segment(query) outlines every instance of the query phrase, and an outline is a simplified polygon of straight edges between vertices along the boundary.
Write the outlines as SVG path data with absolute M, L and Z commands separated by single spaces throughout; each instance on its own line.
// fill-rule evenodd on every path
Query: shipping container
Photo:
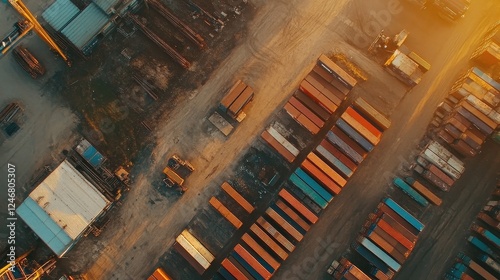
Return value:
M 212 263 L 215 259 L 214 255 L 210 252 L 208 250 L 199 240 L 186 229 L 180 234 L 187 240 L 185 241 L 189 242 L 209 263 Z
M 287 190 L 283 189 L 279 192 L 279 196 L 285 201 L 294 209 L 299 213 L 312 224 L 316 223 L 318 221 L 318 217 L 298 200 L 291 194 L 287 191 Z
M 497 278 L 492 275 L 488 272 L 482 267 L 467 256 L 462 253 L 459 253 L 458 258 L 471 269 L 478 274 L 483 278 L 487 280 L 496 280 Z
M 358 144 L 354 141 L 346 134 L 340 129 L 338 127 L 334 126 L 330 131 L 334 133 L 337 136 L 344 142 L 347 144 L 358 154 L 364 158 L 368 155 L 368 152 L 364 149 Z
M 247 233 L 245 233 L 242 237 L 243 242 L 257 255 L 261 257 L 272 269 L 274 271 L 270 271 L 272 272 L 276 271 L 280 266 L 280 263 L 272 256 Z
M 332 102 L 338 107 L 341 103 L 343 99 L 345 96 L 341 93 L 342 98 L 340 98 L 333 92 L 328 88 L 322 85 L 320 81 L 321 81 L 332 88 L 335 88 L 330 84 L 328 84 L 325 80 L 321 78 L 317 80 L 310 75 L 306 76 L 305 81 L 309 82 L 311 85 L 327 98 Z M 313 72 L 313 73 L 317 75 L 317 74 Z
M 360 237 L 357 241 L 364 247 L 367 249 L 381 260 L 386 264 L 394 271 L 397 272 L 400 270 L 401 266 L 396 260 L 386 253 L 371 241 L 368 239 L 364 237 Z
M 320 157 L 329 163 L 329 165 L 342 174 L 344 178 L 348 178 L 353 175 L 353 171 L 343 164 L 338 158 L 334 156 L 323 146 L 325 144 L 323 144 L 316 147 L 316 157 Z M 328 145 L 332 145 L 330 144 L 328 143 Z
M 469 131 L 467 131 L 461 135 L 460 139 L 467 143 L 470 147 L 477 151 L 478 150 L 480 150 L 482 142 L 482 141 Z
M 383 250 L 384 252 L 385 253 L 399 264 L 403 264 L 406 259 L 404 255 L 399 252 L 389 243 L 382 238 L 376 233 L 371 230 L 367 231 L 366 236 L 375 245 L 379 248 Z
M 344 187 L 347 182 L 347 180 L 343 178 L 340 174 L 329 166 L 328 164 L 315 154 L 311 152 L 312 153 L 309 153 L 306 159 L 309 161 L 322 171 L 337 184 L 341 187 Z
M 357 169 L 357 164 L 336 147 L 327 140 L 326 139 L 321 141 L 320 145 L 323 147 L 336 158 L 344 165 L 350 170 L 353 172 Z
M 381 270 L 384 274 L 389 275 L 394 275 L 394 271 L 377 256 L 363 246 L 357 243 L 353 244 L 353 249 L 360 255 L 365 259 L 372 265 L 376 267 Z
M 233 117 L 235 117 L 241 111 L 243 107 L 253 99 L 254 92 L 252 88 L 248 86 L 245 89 L 236 99 L 228 108 L 227 112 Z
M 377 268 L 376 267 L 372 267 L 370 274 L 377 280 L 388 280 L 393 279 L 387 275 L 383 272 Z
M 329 142 L 339 148 L 340 152 L 341 151 L 353 161 L 357 164 L 359 164 L 363 161 L 364 157 L 364 156 L 359 154 L 350 144 L 346 143 L 345 139 L 340 138 L 338 134 L 331 131 L 328 131 L 327 136 Z M 354 141 L 351 140 L 347 142 L 351 142 L 358 146 Z M 357 146 L 359 149 L 363 149 L 361 147 Z M 345 138 L 348 138 L 345 134 L 344 135 Z
M 295 156 L 291 153 L 281 144 L 266 130 L 262 132 L 261 137 L 272 147 L 282 156 L 289 162 L 291 163 L 295 160 Z
M 340 261 L 340 266 L 341 264 L 343 268 L 342 274 L 348 274 L 346 278 L 349 279 L 348 277 L 354 277 L 355 280 L 371 280 L 371 278 L 367 276 L 364 272 L 348 260 L 344 258 L 343 257 Z
M 382 135 L 382 133 L 368 121 L 357 112 L 351 107 L 348 107 L 345 112 L 340 117 L 350 125 L 364 137 L 374 145 L 378 144 Z
M 354 108 L 360 113 L 364 116 L 370 119 L 374 125 L 376 125 L 381 131 L 385 130 L 389 128 L 391 124 L 390 120 L 385 116 L 380 113 L 379 111 L 374 108 L 367 102 L 363 99 L 358 97 L 354 103 Z
M 345 94 L 333 85 L 326 80 L 322 78 L 319 74 L 313 71 L 312 70 L 306 78 L 311 84 L 323 93 L 335 103 L 339 106 L 343 100 L 345 100 L 346 96 Z M 330 97 L 333 95 L 335 97 Z
M 339 81 L 348 89 L 351 90 L 357 83 L 356 79 L 355 79 L 326 56 L 327 55 L 322 54 L 319 58 L 318 63 L 321 66 L 329 73 L 332 75 Z
M 254 211 L 254 207 L 239 193 L 228 183 L 224 181 L 221 187 L 221 188 L 239 204 L 246 212 L 251 213 Z
M 492 133 L 493 129 L 483 122 L 477 117 L 461 106 L 457 107 L 456 111 L 476 126 L 479 130 L 488 135 Z
M 273 220 L 284 230 L 291 236 L 296 240 L 300 242 L 303 238 L 304 236 L 295 228 L 289 223 L 273 209 L 269 207 L 266 211 L 266 214 Z
M 285 202 L 280 199 L 278 199 L 275 204 L 275 205 L 289 217 L 306 232 L 310 229 L 310 226 L 307 221 L 304 220 L 295 210 L 288 206 Z
M 499 95 L 500 93 L 500 83 L 499 83 L 486 74 L 478 68 L 476 67 L 474 67 L 470 70 L 490 86 L 496 90 Z
M 295 107 L 300 113 L 304 115 L 310 120 L 317 126 L 319 127 L 323 127 L 324 123 L 324 121 L 317 115 L 303 104 L 296 98 L 292 96 L 289 100 L 289 103 Z
M 387 215 L 382 215 L 376 222 L 376 226 L 383 230 L 384 231 L 389 235 L 396 240 L 404 247 L 409 251 L 411 251 L 415 245 L 414 241 L 412 241 L 405 236 L 402 231 L 400 231 L 396 228 L 400 226 L 396 225 L 396 227 L 391 226 L 389 222 L 393 224 L 398 223 Z M 409 235 L 416 239 L 416 237 L 408 231 L 408 235 Z
M 316 102 L 319 104 L 331 114 L 337 110 L 338 106 L 310 84 L 307 80 L 303 80 L 300 85 L 300 90 L 311 98 Z
M 500 274 L 500 264 L 498 263 L 494 260 L 488 256 L 486 255 L 481 255 L 479 259 L 489 266 L 489 267 L 495 271 L 495 272 Z
M 258 280 L 264 280 L 264 277 L 261 276 L 258 271 L 239 254 L 237 252 L 233 251 L 230 254 L 238 264 L 240 264 L 251 276 L 251 278 Z
M 436 141 L 432 141 L 428 144 L 427 148 L 433 152 L 448 163 L 451 166 L 459 172 L 462 173 L 465 171 L 464 163 L 455 156 L 443 146 L 437 142 Z
M 297 168 L 294 173 L 296 175 L 310 187 L 323 198 L 328 202 L 329 202 L 333 199 L 333 195 L 331 194 L 314 179 L 310 176 L 303 170 L 301 168 Z
M 374 145 L 363 136 L 355 130 L 352 126 L 342 119 L 338 119 L 336 123 L 337 128 L 338 127 L 350 137 L 355 141 L 368 152 L 369 152 L 374 149 Z
M 238 279 L 233 276 L 232 276 L 230 272 L 228 271 L 223 267 L 219 267 L 219 269 L 217 271 L 220 276 L 222 276 L 223 279 L 228 280 L 236 280 Z M 242 276 L 242 279 L 244 279 L 247 277 L 243 278 Z M 149 278 L 148 280 L 150 280 Z
M 270 248 L 272 253 L 273 253 L 277 256 L 282 260 L 286 260 L 288 256 L 288 253 L 279 245 L 263 230 L 256 224 L 253 224 L 250 228 L 250 229 L 262 242 L 264 244 L 269 248 Z
M 316 166 L 307 159 L 306 159 L 301 163 L 301 168 L 302 168 L 318 182 L 324 187 L 332 193 L 336 195 L 337 194 L 342 190 L 341 187 L 326 174 Z
M 482 241 L 476 237 L 472 236 L 470 236 L 467 240 L 478 249 L 483 252 L 487 254 L 495 259 L 499 259 L 499 255 L 498 255 L 486 244 Z
M 439 206 L 442 204 L 442 200 L 436 195 L 421 183 L 413 178 L 412 177 L 408 177 L 404 179 L 409 184 L 418 192 L 425 197 L 431 202 L 435 205 Z
M 407 238 L 413 241 L 415 241 L 419 233 L 420 232 L 416 229 L 409 223 L 397 213 L 385 204 L 384 203 L 380 203 L 378 207 L 378 210 L 383 213 L 387 214 L 389 216 L 405 229 L 411 233 L 413 235 L 408 235 L 398 225 L 397 229 L 402 233 L 404 233 Z M 395 227 L 397 226 L 391 223 L 390 222 L 391 226 Z
M 461 136 L 462 132 L 452 124 L 450 123 L 446 123 L 443 128 L 447 133 L 453 137 L 453 140 L 450 142 L 452 142 L 456 139 L 457 139 Z
M 171 280 L 172 278 L 161 268 L 157 268 L 153 273 L 148 280 Z
M 243 247 L 239 244 L 235 246 L 234 251 L 240 256 L 254 269 L 255 269 L 260 276 L 265 279 L 270 279 L 273 273 L 269 271 L 259 262 Z
M 294 228 L 298 231 L 303 235 L 307 232 L 307 231 L 303 229 L 300 225 L 291 218 L 281 209 L 276 205 L 275 204 L 270 206 L 271 210 L 272 209 L 287 222 Z
M 331 114 L 328 111 L 318 104 L 307 95 L 298 89 L 293 96 L 296 98 L 307 107 L 312 111 L 324 121 L 326 121 L 330 118 Z
M 257 220 L 257 224 L 259 224 L 263 230 L 264 230 L 271 236 L 289 252 L 293 252 L 295 248 L 295 245 L 290 241 L 263 217 L 259 217 Z
M 320 131 L 320 127 L 319 127 L 313 122 L 303 114 L 299 113 L 296 118 L 294 118 L 298 123 L 306 129 L 312 134 L 316 134 Z M 288 112 L 287 106 L 291 104 L 289 103 L 288 102 L 285 106 L 285 110 L 286 108 Z
M 479 213 L 478 215 L 478 219 L 482 220 L 482 221 L 490 226 L 498 232 L 500 232 L 500 222 L 497 221 L 488 215 L 489 214 L 483 213 Z
M 225 218 L 234 226 L 238 229 L 239 228 L 244 224 L 225 206 L 216 198 L 212 197 L 209 201 L 210 204 Z
M 475 231 L 487 240 L 493 244 L 496 248 L 500 249 L 500 238 L 495 235 L 495 234 L 488 230 L 476 225 L 473 225 L 472 228 Z
M 240 94 L 244 91 L 247 86 L 245 83 L 240 80 L 238 80 L 231 88 L 221 101 L 220 106 L 224 113 L 225 112 L 228 111 L 227 110 Z
M 245 276 L 245 274 L 236 267 L 231 261 L 226 258 L 226 259 L 223 260 L 221 264 L 224 269 L 233 277 L 238 280 L 248 280 L 249 278 Z
M 410 224 L 418 231 L 420 232 L 424 229 L 424 225 L 417 219 L 398 204 L 393 200 L 390 198 L 383 198 L 383 203 L 389 207 L 398 214 Z
M 421 195 L 410 186 L 406 183 L 400 178 L 396 177 L 393 181 L 393 184 L 400 189 L 419 204 L 425 207 L 429 205 L 428 201 Z
M 461 115 L 457 113 L 453 113 L 452 117 L 456 119 L 461 122 L 460 123 L 464 124 L 467 128 L 470 128 L 472 124 L 471 122 Z
M 477 151 L 475 150 L 463 140 L 459 139 L 452 143 L 451 146 L 453 148 L 463 156 L 465 157 L 468 156 L 474 157 L 473 156 L 477 155 Z
M 375 224 L 372 224 L 368 229 L 369 232 L 371 230 L 388 243 L 403 256 L 406 258 L 408 257 L 411 251 L 408 249 L 388 233 L 381 228 Z
M 460 103 L 460 106 L 464 108 L 478 118 L 485 124 L 491 128 L 494 129 L 498 128 L 497 127 L 497 123 L 491 119 L 486 115 L 480 111 L 470 104 L 469 103 L 469 102 L 464 101 Z
M 189 249 L 192 251 L 188 252 L 182 245 L 176 242 L 173 244 L 173 248 L 191 265 L 201 276 L 203 274 L 210 265 L 210 264 L 204 260 L 202 256 L 197 253 L 197 251 L 193 249 Z M 193 253 L 196 257 L 196 258 L 192 255 Z M 202 263 L 204 264 L 200 264 L 200 260 Z
M 445 122 L 451 124 L 456 128 L 456 129 L 462 133 L 466 131 L 467 130 L 467 126 L 459 121 L 457 118 L 451 117 Z
M 232 264 L 248 279 L 254 280 L 253 279 L 255 278 L 245 269 L 246 268 L 237 261 L 232 255 L 233 254 L 229 254 L 227 258 L 231 263 Z M 233 251 L 232 253 L 234 253 Z
M 328 202 L 320 195 L 313 189 L 296 175 L 292 174 L 290 177 L 290 181 L 303 192 L 312 200 L 319 206 L 323 209 L 325 209 L 328 204 Z
M 447 162 L 441 158 L 429 149 L 427 149 L 420 155 L 424 158 L 434 164 L 438 167 L 444 172 L 449 175 L 455 180 L 460 178 L 461 174 L 462 173 L 458 171 L 454 168 Z
M 447 192 L 450 190 L 450 186 L 448 185 L 431 172 L 427 170 L 424 170 L 422 166 L 417 166 L 413 169 L 425 179 L 432 184 L 443 191 Z
M 445 142 L 449 144 L 453 142 L 456 139 L 451 135 L 446 130 L 442 129 L 437 132 L 437 136 L 443 140 Z
M 269 133 L 271 135 L 286 149 L 296 157 L 299 153 L 299 150 L 295 147 L 284 137 L 275 129 L 273 127 L 269 127 L 267 130 Z
M 470 94 L 465 98 L 466 102 L 467 102 L 475 108 L 480 111 L 485 115 L 489 115 L 493 110 L 491 106 L 482 101 L 474 95 Z

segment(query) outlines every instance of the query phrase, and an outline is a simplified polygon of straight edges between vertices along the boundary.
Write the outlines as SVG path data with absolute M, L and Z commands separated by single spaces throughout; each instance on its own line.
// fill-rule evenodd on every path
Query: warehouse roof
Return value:
M 64 161 L 41 183 L 32 191 L 27 199 L 16 210 L 18 214 L 35 233 L 48 245 L 50 249 L 60 257 L 66 252 L 88 227 L 103 211 L 110 203 L 91 183 L 68 162 Z
M 93 0 L 94 3 L 102 9 L 105 13 L 110 14 L 111 10 L 111 8 L 114 8 L 119 1 L 120 3 L 120 0 Z
M 67 38 L 77 47 L 82 50 L 102 29 L 109 21 L 108 17 L 95 3 L 90 3 L 79 15 L 64 28 L 61 32 Z
M 80 11 L 70 0 L 57 0 L 43 12 L 42 16 L 49 24 L 54 30 L 59 31 L 65 27 L 71 20 L 77 16 Z

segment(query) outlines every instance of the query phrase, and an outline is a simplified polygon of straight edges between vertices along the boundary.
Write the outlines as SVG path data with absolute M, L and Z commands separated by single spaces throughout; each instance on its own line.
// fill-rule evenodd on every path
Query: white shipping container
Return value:
M 204 269 L 208 269 L 210 267 L 210 263 L 203 256 L 186 240 L 184 236 L 180 235 L 176 238 L 176 242 L 180 244 Z
M 460 178 L 460 172 L 459 172 L 429 149 L 427 149 L 420 155 L 438 167 L 444 172 L 452 177 L 456 180 L 456 179 Z
M 287 140 L 275 129 L 273 127 L 269 127 L 267 130 L 271 135 L 272 136 L 291 153 L 295 156 L 296 156 L 299 154 L 299 150 L 295 147 Z

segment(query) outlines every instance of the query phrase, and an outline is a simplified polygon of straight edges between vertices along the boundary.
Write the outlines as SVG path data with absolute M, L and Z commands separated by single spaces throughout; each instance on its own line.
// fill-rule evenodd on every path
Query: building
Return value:
M 61 34 L 72 44 L 85 55 L 90 55 L 94 47 L 97 45 L 98 41 L 114 30 L 118 18 L 123 17 L 129 12 L 137 8 L 139 4 L 138 0 L 92 0 L 82 11 L 69 0 L 57 0 L 43 12 L 42 16 L 45 20 L 53 29 Z
M 35 233 L 58 257 L 61 257 L 69 251 L 78 241 L 95 221 L 111 206 L 111 202 L 71 164 L 66 159 L 43 181 L 36 187 L 16 210 L 18 215 Z

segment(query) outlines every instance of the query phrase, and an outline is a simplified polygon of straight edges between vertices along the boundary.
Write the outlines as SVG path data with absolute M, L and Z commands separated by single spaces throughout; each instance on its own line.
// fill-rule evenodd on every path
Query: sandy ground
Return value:
M 22 39 L 21 44 L 27 47 L 41 62 L 47 69 L 46 75 L 39 80 L 33 80 L 15 61 L 11 52 L 0 59 L 0 110 L 11 102 L 18 102 L 24 111 L 20 115 L 21 129 L 10 138 L 2 130 L 0 133 L 0 178 L 6 178 L 8 162 L 16 166 L 17 192 L 18 203 L 23 200 L 31 188 L 30 181 L 39 174 L 40 169 L 44 166 L 53 164 L 62 160 L 61 150 L 71 147 L 70 140 L 74 137 L 73 132 L 77 122 L 76 117 L 55 98 L 46 93 L 51 91 L 43 87 L 50 77 L 65 67 L 61 60 L 56 58 L 49 50 L 46 44 L 33 34 Z M 5 3 L 0 3 L 0 33 L 2 37 L 11 31 L 13 25 L 19 18 L 16 12 Z M 0 195 L 1 206 L 0 213 L 0 219 L 4 220 L 7 211 L 6 206 L 7 197 L 6 184 L 2 184 Z M 26 1 L 27 5 L 36 13 L 48 6 L 48 1 Z M 3 245 L 5 228 L 1 226 L 0 235 L 0 249 Z
M 152 269 L 147 263 L 153 263 L 171 246 L 176 235 L 183 229 L 199 207 L 206 207 L 209 196 L 215 186 L 205 187 L 213 180 L 220 182 L 227 174 L 221 173 L 232 167 L 233 163 L 250 144 L 264 127 L 267 120 L 297 85 L 299 81 L 312 66 L 320 53 L 332 51 L 332 39 L 325 40 L 325 36 L 333 35 L 330 30 L 330 25 L 338 12 L 342 10 L 345 2 L 317 1 L 274 1 L 270 3 L 256 1 L 255 5 L 258 11 L 249 28 L 249 35 L 240 46 L 235 49 L 204 87 L 200 88 L 190 101 L 181 105 L 170 116 L 164 127 L 158 133 L 158 145 L 153 151 L 150 162 L 137 163 L 137 175 L 131 191 L 115 218 L 97 243 L 84 239 L 68 256 L 67 263 L 73 271 L 84 271 L 92 279 L 135 279 L 146 276 Z M 256 96 L 246 119 L 226 141 L 217 131 L 207 134 L 200 131 L 210 109 L 214 107 L 223 94 L 223 89 L 229 87 L 239 76 L 255 88 Z M 151 206 L 149 201 L 161 198 L 152 186 L 152 182 L 158 182 L 167 156 L 175 151 L 190 160 L 197 169 L 188 180 L 190 190 L 176 201 L 160 201 Z

